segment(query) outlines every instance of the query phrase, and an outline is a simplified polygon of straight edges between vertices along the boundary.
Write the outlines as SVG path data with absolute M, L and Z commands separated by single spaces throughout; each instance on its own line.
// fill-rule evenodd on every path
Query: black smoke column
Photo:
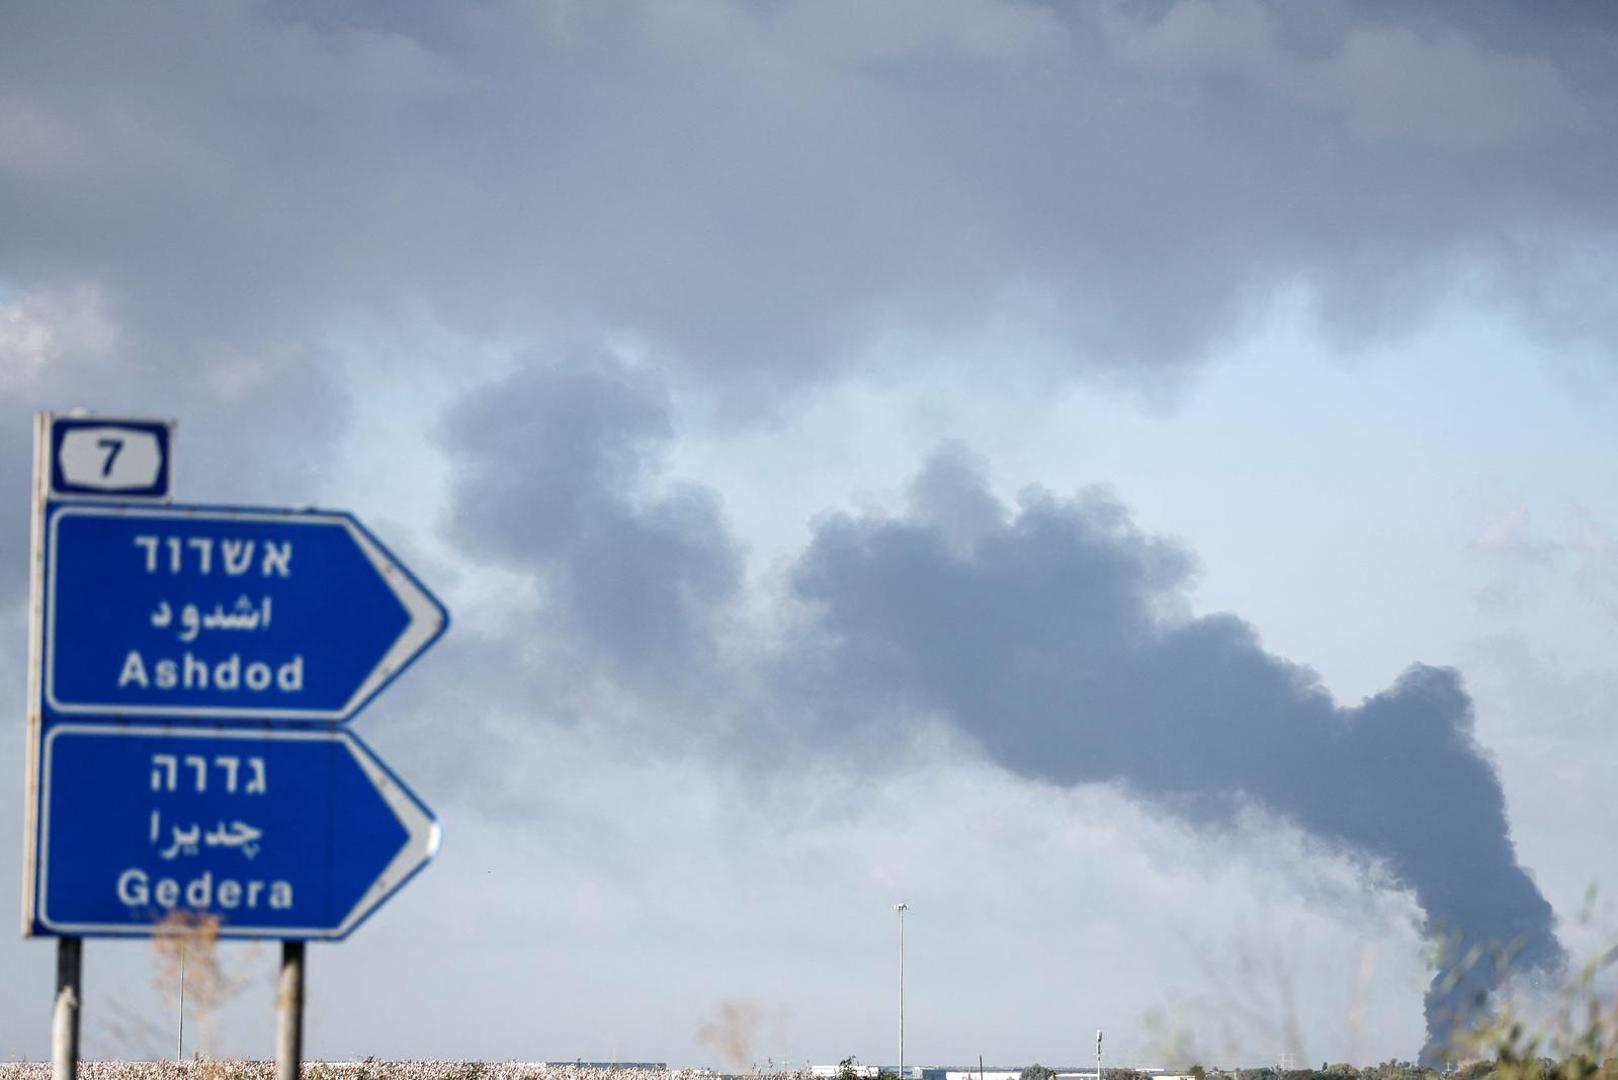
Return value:
M 1191 565 L 1183 550 L 1139 534 L 1119 505 L 1099 495 L 1065 502 L 1037 490 L 1026 494 L 1009 520 L 969 468 L 949 459 L 936 461 L 916 483 L 916 507 L 907 519 L 838 518 L 823 524 L 797 571 L 796 589 L 820 611 L 837 679 L 876 696 L 901 699 L 948 715 L 976 737 L 995 760 L 1025 775 L 1064 784 L 1115 779 L 1197 821 L 1227 819 L 1245 798 L 1285 816 L 1318 837 L 1377 858 L 1414 891 L 1427 916 L 1429 935 L 1460 935 L 1451 957 L 1464 956 L 1471 945 L 1514 947 L 1513 970 L 1554 970 L 1564 962 L 1549 905 L 1514 856 L 1499 779 L 1474 740 L 1470 703 L 1454 671 L 1415 665 L 1390 689 L 1351 709 L 1337 706 L 1312 672 L 1264 652 L 1250 626 L 1233 617 L 1178 618 Z M 1476 995 L 1496 988 L 1497 968 L 1488 958 L 1451 980 L 1448 966 L 1438 972 L 1427 997 L 1428 1058 L 1441 1056 L 1456 1022 L 1466 1023 Z

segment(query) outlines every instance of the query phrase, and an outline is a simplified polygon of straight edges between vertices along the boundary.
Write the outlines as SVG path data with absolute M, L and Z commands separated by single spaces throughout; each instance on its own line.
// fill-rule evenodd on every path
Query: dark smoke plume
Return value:
M 1471 705 L 1455 671 L 1416 665 L 1387 690 L 1352 708 L 1336 704 L 1311 671 L 1265 652 L 1251 627 L 1235 617 L 1176 618 L 1192 566 L 1180 548 L 1139 534 L 1119 505 L 1098 495 L 1065 502 L 1039 490 L 1025 493 L 1010 519 L 969 467 L 941 458 L 917 481 L 913 513 L 903 520 L 841 517 L 822 524 L 796 575 L 798 593 L 817 605 L 832 639 L 836 671 L 866 692 L 920 704 L 957 720 L 998 762 L 1022 774 L 1064 784 L 1115 779 L 1197 821 L 1228 819 L 1245 798 L 1288 818 L 1320 839 L 1376 857 L 1415 893 L 1426 915 L 1428 935 L 1449 938 L 1453 958 L 1473 947 L 1511 947 L 1513 971 L 1555 971 L 1564 961 L 1549 905 L 1515 857 L 1498 777 L 1473 737 Z M 1427 994 L 1428 1057 L 1437 1057 L 1502 975 L 1488 959 L 1470 968 L 1443 960 Z

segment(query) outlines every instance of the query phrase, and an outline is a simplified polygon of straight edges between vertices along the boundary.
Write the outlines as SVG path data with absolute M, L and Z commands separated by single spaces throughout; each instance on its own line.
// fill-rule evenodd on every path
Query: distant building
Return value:
M 1020 1080 L 1022 1067 L 934 1066 L 912 1066 L 906 1065 L 903 1080 Z M 1134 1067 L 1118 1065 L 1107 1068 L 1128 1069 L 1143 1074 L 1154 1080 L 1194 1080 L 1189 1075 L 1171 1074 L 1159 1067 Z M 855 1063 L 852 1067 L 856 1076 L 864 1080 L 873 1080 L 884 1072 L 897 1076 L 899 1071 L 896 1066 L 868 1065 Z M 1093 1067 L 1087 1070 L 1069 1067 L 1055 1069 L 1055 1080 L 1097 1080 L 1096 1071 Z M 810 1070 L 815 1077 L 833 1080 L 841 1074 L 841 1065 L 811 1065 Z
M 618 1069 L 623 1070 L 639 1070 L 668 1072 L 667 1062 L 645 1062 L 623 1061 L 609 1062 L 574 1059 L 562 1061 L 549 1061 L 537 1063 L 542 1067 L 551 1068 L 584 1068 L 608 1070 Z
M 907 1065 L 903 1071 L 903 1080 L 951 1080 L 955 1075 L 942 1068 L 931 1068 Z M 873 1080 L 884 1072 L 894 1076 L 900 1076 L 900 1069 L 895 1065 L 868 1065 L 855 1063 L 852 1067 L 855 1075 L 866 1080 Z M 839 1065 L 811 1065 L 810 1070 L 815 1077 L 834 1078 L 840 1076 L 843 1068 Z M 987 1073 L 984 1080 L 1003 1079 L 999 1073 Z M 1012 1072 L 1009 1080 L 1016 1080 L 1017 1074 Z M 975 1079 L 977 1075 L 975 1071 L 971 1075 Z

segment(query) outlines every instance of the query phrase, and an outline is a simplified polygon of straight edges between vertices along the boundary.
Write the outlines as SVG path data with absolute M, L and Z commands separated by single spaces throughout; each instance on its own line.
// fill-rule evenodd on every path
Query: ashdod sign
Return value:
M 341 512 L 254 510 L 213 507 L 117 507 L 70 503 L 48 510 L 44 680 L 46 707 L 65 715 L 169 716 L 232 719 L 342 720 L 350 717 L 440 635 L 448 620 L 443 608 L 352 516 Z

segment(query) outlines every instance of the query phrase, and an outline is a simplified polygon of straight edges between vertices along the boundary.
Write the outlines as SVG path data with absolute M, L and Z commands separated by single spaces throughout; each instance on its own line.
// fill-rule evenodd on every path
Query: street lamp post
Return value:
M 899 922 L 899 1072 L 900 1080 L 904 1080 L 905 1076 L 904 1007 L 904 954 L 905 950 L 904 915 L 908 908 L 908 903 L 900 902 L 894 906 Z

